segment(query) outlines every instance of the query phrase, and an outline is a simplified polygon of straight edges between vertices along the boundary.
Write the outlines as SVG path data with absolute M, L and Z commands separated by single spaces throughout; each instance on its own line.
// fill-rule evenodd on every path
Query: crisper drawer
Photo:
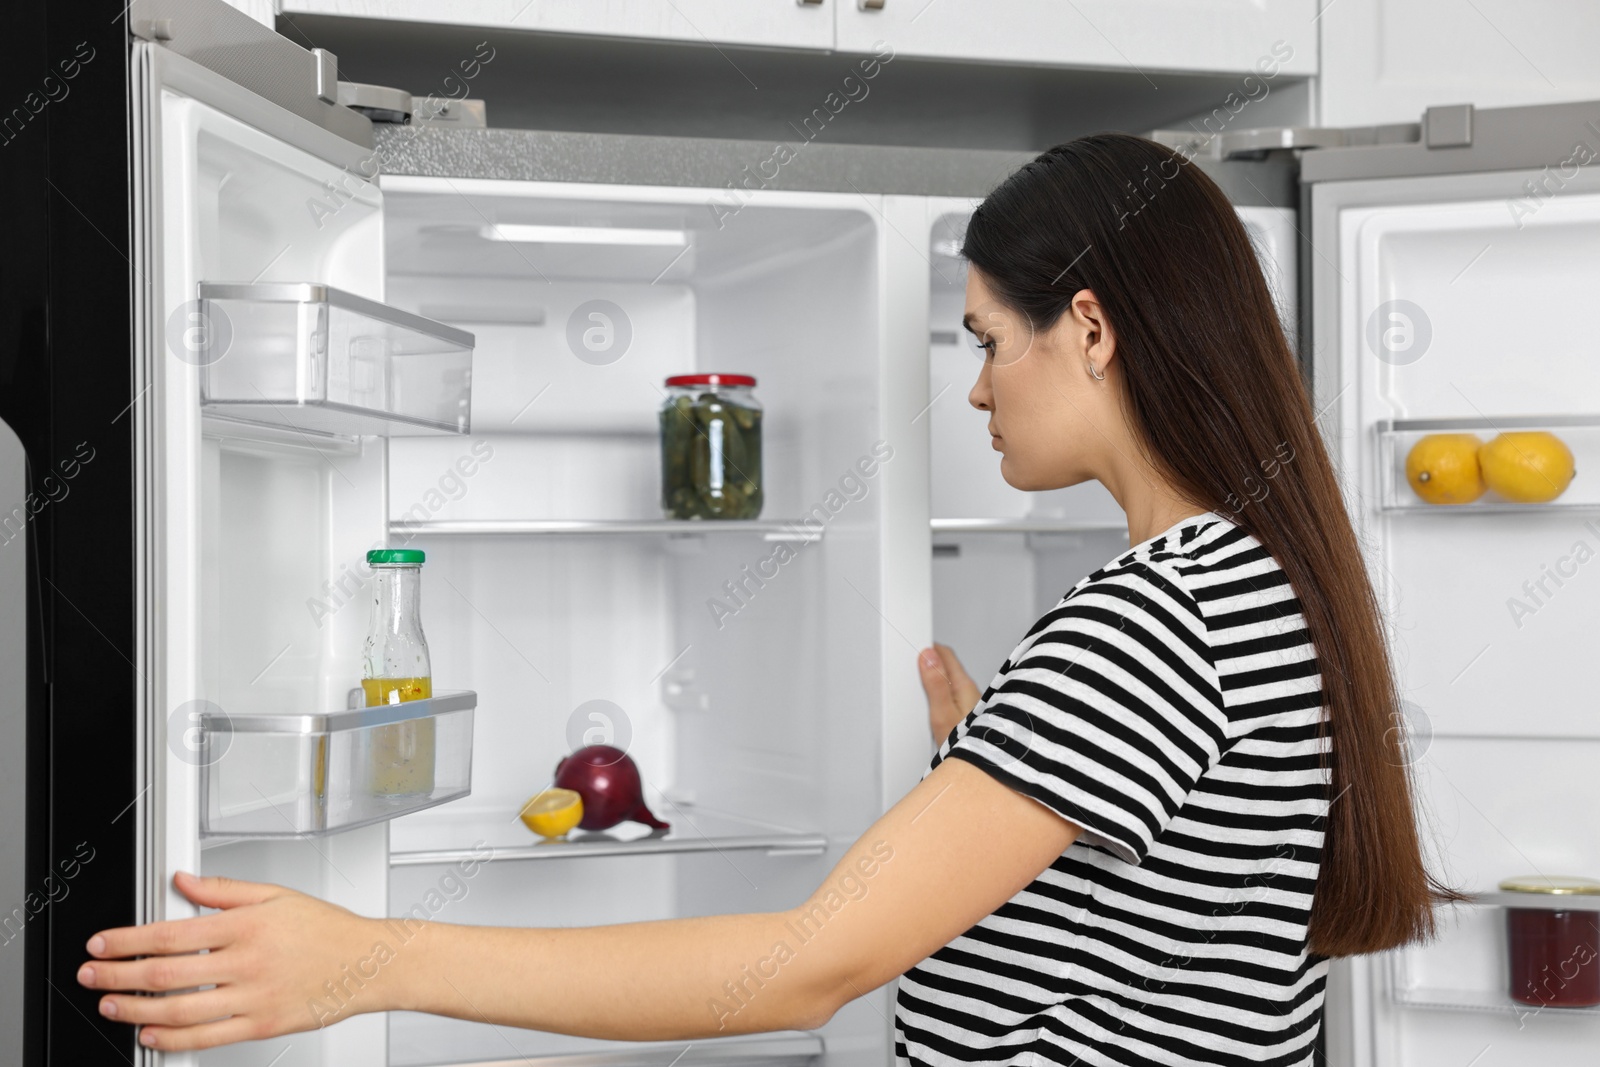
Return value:
M 202 284 L 196 322 L 182 337 L 185 355 L 200 366 L 201 402 L 205 414 L 312 433 L 383 436 L 470 432 L 472 333 L 325 285 L 308 283 Z
M 201 716 L 201 836 L 295 838 L 323 835 L 388 820 L 466 796 L 471 790 L 474 691 L 451 691 L 423 700 L 310 715 L 276 714 L 229 716 L 218 711 Z

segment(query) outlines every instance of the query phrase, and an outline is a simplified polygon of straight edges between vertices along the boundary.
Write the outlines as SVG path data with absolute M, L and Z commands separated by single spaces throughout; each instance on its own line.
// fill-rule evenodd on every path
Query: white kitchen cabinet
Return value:
M 1590 99 L 1600 96 L 1600 65 L 1593 60 L 1600 37 L 1600 5 L 1559 0 L 1476 0 L 1468 6 L 1452 0 L 1338 0 L 1321 19 L 1320 123 L 1335 126 L 1413 121 L 1425 107 L 1471 101 L 1479 107 L 1512 106 Z
M 279 0 L 278 13 L 380 19 L 517 30 L 643 38 L 648 39 L 825 50 L 832 47 L 834 30 L 829 0 L 818 3 L 799 3 L 795 0 L 615 0 L 600 4 L 588 0 Z
M 1260 60 L 1276 63 L 1279 74 L 1309 75 L 1317 72 L 1316 0 L 1100 0 L 992 0 L 982 4 L 966 0 L 875 0 L 839 0 L 835 7 L 837 48 L 846 52 L 872 52 L 881 40 L 898 55 L 1017 64 L 1156 71 L 1255 71 Z

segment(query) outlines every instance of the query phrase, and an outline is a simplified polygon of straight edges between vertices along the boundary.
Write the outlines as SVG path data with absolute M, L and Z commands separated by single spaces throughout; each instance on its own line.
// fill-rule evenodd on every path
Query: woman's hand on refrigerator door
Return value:
M 928 701 L 930 730 L 936 743 L 941 743 L 951 731 L 978 703 L 980 696 L 978 688 L 965 671 L 952 649 L 937 643 L 919 653 L 918 668 Z
M 92 938 L 79 982 L 97 990 L 168 992 L 166 998 L 107 994 L 100 1010 L 110 1018 L 142 1025 L 141 1042 L 163 1051 L 189 1050 L 307 1030 L 362 1012 L 401 1009 L 600 1039 L 671 1040 L 822 1027 L 841 1006 L 896 977 L 1010 900 L 1056 860 L 1078 836 L 1077 826 L 962 759 L 941 762 L 848 849 L 827 879 L 800 905 L 780 911 L 574 928 L 516 929 L 419 922 L 400 930 L 281 887 L 179 875 L 175 884 L 191 901 L 224 910 L 198 918 L 103 932 Z
M 381 1009 L 375 998 L 382 975 L 371 961 L 374 943 L 382 939 L 373 922 L 329 903 L 283 887 L 178 873 L 174 886 L 196 905 L 223 910 L 199 917 L 103 931 L 87 942 L 91 959 L 78 970 L 79 983 L 90 989 L 116 991 L 101 998 L 99 1008 L 104 1017 L 141 1026 L 140 1043 L 162 1051 L 189 1050 L 313 1029 L 360 1012 Z M 342 992 L 333 1000 L 324 984 L 329 982 Z M 142 992 L 169 993 L 161 997 L 130 995 Z

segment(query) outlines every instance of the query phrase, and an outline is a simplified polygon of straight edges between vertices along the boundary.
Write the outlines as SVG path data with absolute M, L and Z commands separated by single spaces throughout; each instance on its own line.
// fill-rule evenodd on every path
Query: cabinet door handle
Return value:
M 820 6 L 823 2 L 823 0 L 797 0 L 797 4 L 800 6 Z
M 858 9 L 863 11 L 870 10 L 883 10 L 886 0 L 858 0 Z

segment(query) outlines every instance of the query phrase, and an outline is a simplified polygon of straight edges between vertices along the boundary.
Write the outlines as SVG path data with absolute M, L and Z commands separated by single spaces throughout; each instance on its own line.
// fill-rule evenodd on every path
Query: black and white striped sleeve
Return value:
M 981 703 L 947 742 L 945 755 L 973 763 L 1006 785 L 1038 801 L 1081 828 L 1080 841 L 1106 848 L 1131 865 L 1140 863 L 1201 776 L 1217 761 L 1227 745 L 1227 717 L 1200 607 L 1171 568 L 1143 561 L 1098 575 L 1043 617 L 997 676 Z

